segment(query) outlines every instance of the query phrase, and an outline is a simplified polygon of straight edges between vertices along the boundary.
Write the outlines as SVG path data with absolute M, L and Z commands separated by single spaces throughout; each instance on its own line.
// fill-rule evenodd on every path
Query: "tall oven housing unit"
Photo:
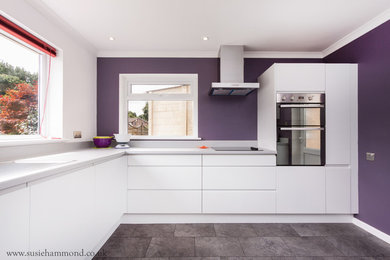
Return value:
M 263 147 L 277 152 L 276 175 L 277 212 L 287 214 L 317 214 L 321 213 L 332 214 L 343 214 L 358 213 L 358 101 L 358 64 L 303 63 L 275 63 L 257 78 L 260 85 L 258 93 L 257 108 L 258 124 L 257 129 L 258 147 Z

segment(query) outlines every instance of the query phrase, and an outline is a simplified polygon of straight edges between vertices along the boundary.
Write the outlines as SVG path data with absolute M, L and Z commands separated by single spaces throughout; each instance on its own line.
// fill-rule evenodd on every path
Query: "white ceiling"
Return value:
M 56 14 L 56 18 L 66 23 L 95 47 L 100 53 L 119 52 L 145 53 L 216 52 L 220 45 L 229 44 L 245 45 L 245 51 L 321 52 L 343 37 L 385 11 L 390 8 L 390 0 L 37 0 Z M 201 36 L 208 36 L 210 41 L 203 41 Z M 109 36 L 115 37 L 115 41 L 108 41 Z

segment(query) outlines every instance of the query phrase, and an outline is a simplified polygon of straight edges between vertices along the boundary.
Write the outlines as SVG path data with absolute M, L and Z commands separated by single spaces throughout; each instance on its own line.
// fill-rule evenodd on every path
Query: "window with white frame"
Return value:
M 50 76 L 50 71 L 51 57 L 56 57 L 56 49 L 51 46 L 36 36 L 4 16 L 0 15 L 0 140 L 8 140 L 28 138 L 45 138 L 48 131 L 47 120 L 45 120 L 48 88 L 47 83 Z
M 120 134 L 130 134 L 132 139 L 185 139 L 198 138 L 198 78 L 197 74 L 120 74 L 120 125 L 119 129 Z
M 41 54 L 7 37 L 0 33 L 0 135 L 4 136 L 15 135 L 38 135 L 39 131 L 39 78 Z

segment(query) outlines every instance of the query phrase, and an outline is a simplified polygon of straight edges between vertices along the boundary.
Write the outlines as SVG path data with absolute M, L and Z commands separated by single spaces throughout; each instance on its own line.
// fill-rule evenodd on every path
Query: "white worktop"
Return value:
M 276 153 L 277 152 L 261 148 L 259 151 L 215 151 L 214 149 L 210 148 L 203 149 L 196 147 L 192 148 L 132 148 L 126 149 L 126 153 L 130 155 L 135 154 L 200 154 L 211 155 L 215 154 L 215 155 L 219 154 L 222 155 L 237 154 L 246 155 L 250 154 L 261 155 L 275 155 Z
M 249 154 L 258 155 L 270 155 L 277 154 L 273 151 L 268 150 L 256 151 L 216 151 L 210 148 L 206 149 L 201 149 L 196 147 L 194 148 L 140 148 L 118 149 L 109 148 L 107 149 L 99 149 L 93 148 L 70 152 L 19 160 L 12 162 L 0 162 L 0 191 L 16 186 L 44 178 L 64 172 L 120 157 L 126 154 L 130 155 L 143 154 L 205 154 L 209 155 L 216 154 L 240 154 L 245 155 Z
M 53 175 L 66 171 L 83 167 L 104 161 L 120 157 L 124 154 L 124 150 L 108 149 L 94 149 L 94 148 L 77 151 L 38 157 L 21 160 L 17 160 L 13 162 L 0 162 L 0 190 L 2 190 Z

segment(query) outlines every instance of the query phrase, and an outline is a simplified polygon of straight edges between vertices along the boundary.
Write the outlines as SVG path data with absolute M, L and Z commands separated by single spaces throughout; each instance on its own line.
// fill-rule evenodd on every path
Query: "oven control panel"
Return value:
M 323 93 L 277 93 L 277 103 L 324 103 L 325 101 L 325 94 Z

